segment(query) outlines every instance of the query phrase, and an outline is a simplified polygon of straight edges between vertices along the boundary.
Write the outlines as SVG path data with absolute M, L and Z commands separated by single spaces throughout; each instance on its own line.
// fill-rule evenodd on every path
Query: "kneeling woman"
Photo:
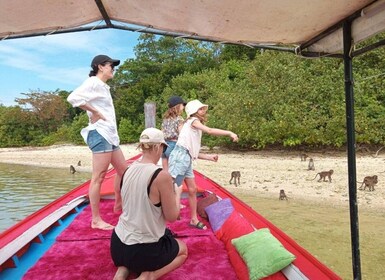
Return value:
M 126 171 L 121 181 L 122 211 L 118 223 L 112 234 L 111 243 L 111 255 L 114 263 L 118 268 L 114 280 L 126 279 L 130 271 L 140 274 L 139 279 L 156 279 L 177 268 L 183 264 L 187 257 L 187 248 L 184 242 L 176 239 L 166 230 L 166 221 L 172 222 L 176 220 L 180 210 L 177 206 L 175 194 L 171 176 L 157 165 L 163 151 L 167 146 L 162 132 L 155 128 L 147 128 L 141 133 L 139 146 L 143 153 L 142 159 L 133 163 Z

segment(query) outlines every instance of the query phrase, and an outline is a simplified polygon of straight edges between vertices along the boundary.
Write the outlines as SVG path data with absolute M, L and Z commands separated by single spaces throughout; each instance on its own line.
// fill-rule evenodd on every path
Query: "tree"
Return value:
M 61 125 L 62 121 L 67 115 L 67 105 L 61 96 L 58 95 L 58 93 L 46 92 L 38 90 L 39 91 L 32 91 L 29 93 L 23 93 L 21 94 L 27 97 L 23 98 L 16 98 L 15 101 L 27 112 L 34 123 L 34 126 L 38 129 L 44 134 L 48 134 L 57 130 Z
M 164 89 L 170 82 L 173 78 L 186 73 L 196 73 L 204 69 L 219 67 L 218 52 L 219 47 L 215 44 L 175 38 L 164 36 L 157 36 L 149 34 L 142 34 L 139 39 L 139 43 L 135 48 L 135 52 L 136 58 L 125 61 L 119 68 L 110 84 L 116 110 L 117 120 L 128 119 L 132 122 L 132 125 L 137 127 L 141 125 L 138 120 L 138 116 L 142 115 L 145 102 L 152 101 L 157 103 L 164 102 L 162 95 Z M 163 112 L 158 109 L 157 113 L 159 119 Z M 176 92 L 172 94 L 180 94 Z
M 14 106 L 12 107 L 2 108 L 0 116 L 0 147 L 16 147 L 28 145 L 33 141 L 35 128 L 33 120 L 30 118 L 28 113 L 18 106 Z
M 253 60 L 256 56 L 259 51 L 260 52 L 258 49 L 249 47 L 248 46 L 238 45 L 224 45 L 221 51 L 220 57 L 223 61 L 236 60 L 244 60 L 242 59 Z

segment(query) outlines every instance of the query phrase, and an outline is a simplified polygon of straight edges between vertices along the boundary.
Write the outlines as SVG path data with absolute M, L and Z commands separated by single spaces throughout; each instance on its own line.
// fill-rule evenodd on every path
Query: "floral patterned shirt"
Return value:
M 162 126 L 162 130 L 164 134 L 165 138 L 165 140 L 177 140 L 179 135 L 179 131 L 178 129 L 179 127 L 184 121 L 183 117 L 179 116 L 177 118 L 173 118 L 163 119 Z

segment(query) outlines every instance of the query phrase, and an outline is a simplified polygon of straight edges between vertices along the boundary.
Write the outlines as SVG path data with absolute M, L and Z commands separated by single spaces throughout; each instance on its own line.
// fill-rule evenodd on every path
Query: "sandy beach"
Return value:
M 266 197 L 273 197 L 278 199 L 280 190 L 284 189 L 289 200 L 303 200 L 315 203 L 348 206 L 348 186 L 347 159 L 346 153 L 329 151 L 307 153 L 314 161 L 315 171 L 308 171 L 308 161 L 301 161 L 298 152 L 278 151 L 263 151 L 241 152 L 217 150 L 210 151 L 203 148 L 202 152 L 219 154 L 218 163 L 201 160 L 197 161 L 194 168 L 226 188 L 232 192 L 250 194 Z M 30 165 L 55 168 L 69 168 L 72 164 L 78 171 L 91 172 L 92 168 L 92 158 L 88 147 L 71 145 L 57 145 L 48 147 L 0 148 L 0 162 L 7 163 Z M 369 154 L 358 154 L 356 158 L 357 174 L 357 181 L 361 182 L 365 176 L 378 175 L 378 183 L 373 192 L 357 190 L 358 203 L 359 207 L 378 211 L 385 212 L 385 189 L 382 182 L 385 178 L 384 168 L 385 154 L 379 154 L 376 158 Z M 121 145 L 125 157 L 129 158 L 139 153 L 136 143 L 127 145 Z M 333 168 L 332 182 L 318 182 L 319 176 L 314 179 L 318 172 L 329 170 Z M 232 171 L 241 171 L 240 185 L 229 184 Z M 80 159 L 82 166 L 76 166 Z

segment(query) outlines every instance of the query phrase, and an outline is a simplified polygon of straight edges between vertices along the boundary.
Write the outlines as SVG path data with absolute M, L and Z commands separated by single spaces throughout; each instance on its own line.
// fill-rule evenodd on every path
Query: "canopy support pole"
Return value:
M 348 176 L 350 219 L 351 235 L 352 257 L 353 275 L 353 279 L 357 280 L 361 280 L 360 248 L 359 245 L 359 225 L 358 218 L 357 195 L 356 168 L 355 139 L 354 107 L 353 77 L 352 58 L 352 46 L 351 23 L 350 21 L 345 21 L 343 25 L 343 45 L 344 51 L 343 55 L 344 63 L 345 92 L 346 106 L 347 143 L 348 163 Z

